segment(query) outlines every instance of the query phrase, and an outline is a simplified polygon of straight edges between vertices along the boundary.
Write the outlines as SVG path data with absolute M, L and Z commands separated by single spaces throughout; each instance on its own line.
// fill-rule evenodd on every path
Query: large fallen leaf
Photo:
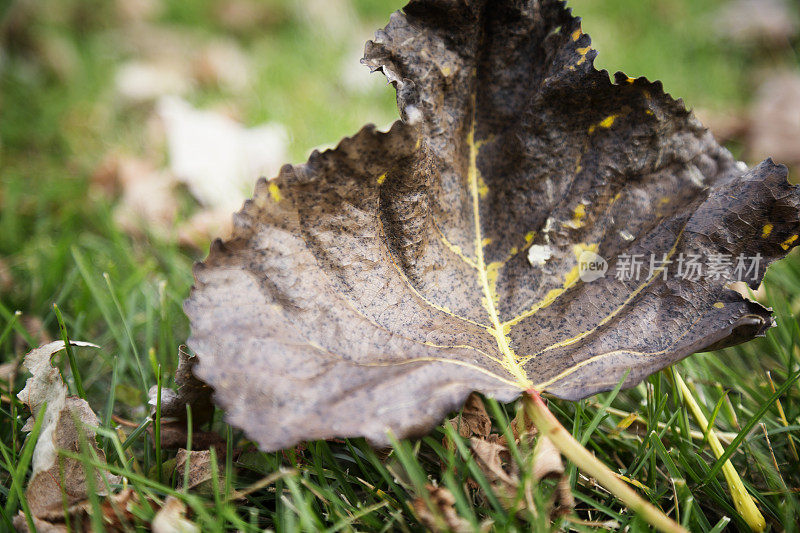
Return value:
M 770 311 L 726 288 L 733 274 L 686 279 L 674 276 L 679 259 L 727 254 L 761 257 L 749 285 L 756 287 L 768 263 L 785 255 L 798 240 L 798 193 L 786 180 L 786 169 L 768 160 L 749 171 L 722 148 L 682 104 L 665 94 L 660 83 L 597 71 L 589 38 L 561 1 L 463 2 L 434 0 L 412 2 L 367 44 L 364 62 L 394 82 L 402 119 L 384 134 L 369 126 L 328 152 L 312 154 L 307 164 L 284 167 L 274 181 L 259 180 L 253 197 L 235 217 L 235 237 L 214 243 L 208 258 L 195 269 L 196 285 L 185 307 L 193 325 L 189 345 L 199 355 L 198 375 L 216 389 L 216 399 L 231 421 L 269 451 L 308 439 L 362 436 L 385 446 L 387 429 L 402 438 L 427 432 L 474 391 L 508 402 L 530 387 L 572 400 L 613 388 L 626 372 L 625 387 L 694 352 L 735 344 L 763 334 L 772 324 Z M 615 278 L 623 253 L 675 261 L 667 269 L 643 267 L 640 279 Z M 608 260 L 607 274 L 590 282 L 581 280 L 577 259 L 587 251 Z

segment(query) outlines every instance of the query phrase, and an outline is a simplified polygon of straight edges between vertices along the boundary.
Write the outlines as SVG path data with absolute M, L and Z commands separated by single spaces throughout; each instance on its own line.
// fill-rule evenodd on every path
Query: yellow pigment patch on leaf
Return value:
M 278 185 L 271 181 L 268 187 L 269 194 L 273 201 L 277 203 L 282 200 L 282 194 Z
M 785 250 L 788 250 L 794 242 L 798 240 L 798 236 L 799 235 L 795 234 L 788 238 L 783 242 L 779 245 Z
M 588 131 L 590 135 L 598 128 L 608 129 L 613 125 L 616 119 L 619 115 L 617 114 L 613 114 L 608 116 L 596 124 L 589 127 Z
M 478 176 L 478 193 L 481 199 L 485 199 L 488 195 L 489 191 L 489 188 L 479 174 Z
M 577 61 L 576 65 L 580 65 L 584 63 L 586 59 L 586 54 L 591 50 L 591 46 L 585 46 L 587 47 L 577 48 L 576 51 L 580 56 L 579 60 Z
M 580 202 L 575 208 L 573 214 L 573 219 L 563 224 L 566 227 L 574 229 L 579 229 L 585 225 L 584 219 L 586 215 L 586 206 Z

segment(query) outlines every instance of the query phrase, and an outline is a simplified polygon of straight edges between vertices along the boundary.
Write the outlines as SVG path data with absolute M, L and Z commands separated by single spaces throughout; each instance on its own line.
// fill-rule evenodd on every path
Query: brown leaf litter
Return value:
M 473 393 L 468 399 L 461 413 L 448 421 L 461 437 L 469 440 L 471 452 L 477 464 L 504 506 L 511 507 L 518 498 L 522 482 L 518 464 L 514 459 L 505 437 L 491 432 L 491 421 L 480 396 Z M 544 479 L 554 479 L 558 480 L 550 507 L 552 516 L 568 511 L 573 507 L 574 502 L 560 453 L 546 436 L 540 435 L 535 440 L 535 447 L 529 452 L 533 454 L 530 464 L 532 482 L 537 483 Z M 510 424 L 513 431 L 514 444 L 521 449 L 530 449 L 538 432 L 521 408 Z M 536 513 L 530 493 L 532 487 L 524 486 L 522 491 L 524 496 L 524 507 Z M 480 486 L 471 478 L 466 485 L 473 490 Z M 444 447 L 453 447 L 449 438 L 445 438 Z
M 64 341 L 56 341 L 36 348 L 26 355 L 23 364 L 32 374 L 18 397 L 30 410 L 32 415 L 22 430 L 29 431 L 33 429 L 35 418 L 40 412 L 43 417 L 40 434 L 33 453 L 32 472 L 25 494 L 31 513 L 36 520 L 52 524 L 57 527 L 64 522 L 64 507 L 71 513 L 78 514 L 84 510 L 91 486 L 97 495 L 107 496 L 109 486 L 121 482 L 119 477 L 107 474 L 98 469 L 91 469 L 93 478 L 90 483 L 86 477 L 87 470 L 82 461 L 61 455 L 60 449 L 76 453 L 87 451 L 100 461 L 105 461 L 104 453 L 97 445 L 93 428 L 99 426 L 99 420 L 85 400 L 70 396 L 58 370 L 50 361 L 52 355 L 65 348 Z M 23 529 L 27 528 L 25 517 L 21 514 L 14 518 L 16 527 Z M 76 341 L 70 341 L 73 346 L 98 348 L 94 344 Z

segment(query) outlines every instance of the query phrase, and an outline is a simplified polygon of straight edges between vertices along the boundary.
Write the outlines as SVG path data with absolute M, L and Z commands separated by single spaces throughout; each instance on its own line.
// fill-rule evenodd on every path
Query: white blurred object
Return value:
M 786 0 L 735 0 L 725 4 L 716 13 L 715 22 L 712 26 L 720 37 L 742 43 L 757 42 L 762 42 L 788 45 L 790 39 L 797 35 L 800 28 L 800 22 L 797 15 Z
M 792 71 L 785 72 L 767 72 L 762 76 L 763 82 L 757 91 L 750 115 L 750 130 L 747 140 L 749 156 L 757 160 L 772 156 L 776 162 L 793 165 L 800 165 L 800 75 Z
M 142 102 L 153 101 L 165 95 L 172 94 L 181 94 L 187 91 L 191 86 L 191 82 L 186 74 L 166 63 L 135 61 L 131 61 L 121 66 L 116 73 L 115 82 L 117 93 L 127 100 L 134 102 Z
M 250 82 L 250 66 L 248 58 L 239 46 L 233 41 L 217 39 L 204 46 L 197 55 L 192 66 L 193 76 L 199 83 L 207 85 L 217 85 L 235 91 L 245 90 Z
M 273 177 L 287 158 L 287 136 L 284 126 L 277 124 L 266 124 L 252 128 L 246 128 L 229 117 L 213 111 L 197 110 L 183 100 L 176 97 L 163 97 L 158 101 L 157 112 L 164 123 L 169 156 L 170 168 L 177 178 L 186 184 L 191 192 L 204 207 L 225 209 L 231 212 L 239 209 L 246 196 L 252 193 L 254 184 L 259 176 Z
M 358 18 L 351 0 L 307 0 L 302 2 L 294 2 L 290 5 L 295 6 L 298 18 L 305 21 L 308 26 L 317 32 L 321 32 L 330 38 L 341 39 L 349 38 L 352 34 L 352 29 L 356 25 Z

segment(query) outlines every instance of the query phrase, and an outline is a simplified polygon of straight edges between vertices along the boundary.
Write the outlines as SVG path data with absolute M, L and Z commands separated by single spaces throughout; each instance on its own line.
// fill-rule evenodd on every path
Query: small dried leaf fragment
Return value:
M 189 346 L 200 356 L 196 374 L 210 385 L 230 421 L 269 451 L 317 438 L 364 436 L 377 445 L 387 445 L 386 429 L 403 438 L 426 433 L 476 391 L 505 402 L 531 388 L 574 400 L 613 388 L 627 371 L 626 387 L 693 353 L 739 343 L 763 334 L 773 323 L 769 310 L 726 287 L 735 278 L 731 272 L 691 279 L 675 276 L 688 257 L 759 257 L 746 282 L 756 288 L 768 265 L 800 242 L 799 195 L 786 181 L 787 169 L 768 160 L 751 169 L 743 168 L 682 105 L 664 92 L 661 83 L 595 70 L 592 42 L 563 2 L 554 0 L 486 1 L 416 0 L 395 15 L 367 46 L 363 63 L 384 73 L 395 86 L 402 120 L 383 133 L 369 125 L 331 150 L 313 153 L 305 165 L 285 166 L 273 181 L 259 180 L 253 197 L 235 216 L 233 238 L 213 244 L 208 258 L 195 268 L 195 288 L 184 306 L 193 326 Z M 608 271 L 588 282 L 581 279 L 579 259 L 587 253 L 604 260 Z M 635 277 L 615 276 L 631 257 L 664 261 Z M 531 247 L 542 252 L 533 263 L 527 260 Z
M 434 532 L 452 532 L 456 533 L 474 531 L 470 523 L 458 515 L 454 506 L 456 500 L 450 491 L 443 487 L 438 487 L 431 485 L 426 485 L 430 506 L 421 496 L 414 499 L 412 504 L 416 516 L 427 529 Z
M 211 389 L 194 375 L 193 369 L 197 362 L 197 357 L 187 352 L 183 346 L 178 350 L 179 360 L 175 375 L 176 389 L 162 388 L 161 407 L 161 413 L 162 419 L 168 419 L 185 420 L 187 413 L 186 406 L 190 405 L 195 423 L 202 423 L 208 420 L 213 414 L 213 405 L 211 399 Z M 150 406 L 156 409 L 158 386 L 152 386 L 148 392 Z
M 68 529 L 64 523 L 52 523 L 48 521 L 33 517 L 33 523 L 37 533 L 67 533 Z M 23 512 L 21 511 L 13 518 L 13 525 L 18 533 L 26 533 L 30 532 L 26 518 Z
M 544 479 L 554 478 L 558 480 L 549 508 L 551 516 L 556 516 L 572 508 L 574 501 L 569 483 L 569 476 L 565 475 L 565 470 L 560 453 L 549 438 L 541 434 L 536 440 L 530 464 L 531 470 L 531 477 L 521 475 L 518 464 L 513 459 L 505 439 L 491 433 L 487 438 L 471 437 L 470 442 L 471 452 L 477 464 L 504 506 L 518 505 L 517 498 L 524 478 L 527 485 L 521 489 L 528 495 L 531 489 L 530 481 L 538 482 Z M 515 435 L 515 441 L 518 447 L 522 439 L 531 440 L 534 435 L 524 431 L 521 435 Z M 526 496 L 525 503 L 531 507 L 534 501 Z M 477 489 L 478 484 L 470 481 L 469 486 Z
M 192 370 L 197 361 L 196 356 L 189 354 L 182 345 L 178 350 L 179 360 L 175 373 L 176 389 L 162 388 L 161 395 L 161 447 L 167 449 L 179 449 L 187 446 L 188 433 L 187 414 L 187 405 L 191 407 L 192 418 L 194 426 L 192 437 L 192 446 L 198 449 L 207 449 L 213 447 L 219 450 L 224 450 L 225 440 L 215 432 L 196 429 L 202 424 L 208 421 L 213 415 L 213 404 L 211 400 L 211 389 L 194 375 Z M 152 386 L 148 392 L 152 415 L 156 411 L 158 391 L 157 386 Z M 152 433 L 152 427 L 147 430 Z
M 209 450 L 195 451 L 190 451 L 183 449 L 179 449 L 176 458 L 175 470 L 177 475 L 178 484 L 178 488 L 184 488 L 190 490 L 198 490 L 208 494 L 213 494 L 213 464 L 211 460 L 211 453 Z M 224 477 L 218 472 L 219 489 L 224 492 Z M 187 467 L 188 469 L 188 482 L 184 487 L 184 481 Z
M 172 496 L 168 496 L 164 504 L 156 514 L 151 525 L 153 533 L 199 533 L 201 528 L 185 517 L 186 509 L 185 504 L 180 500 Z
M 31 476 L 26 491 L 26 496 L 32 515 L 36 519 L 57 523 L 64 520 L 64 502 L 69 510 L 85 501 L 88 496 L 86 471 L 81 461 L 59 455 L 59 450 L 81 452 L 83 441 L 101 461 L 106 460 L 103 451 L 97 447 L 94 430 L 90 429 L 99 425 L 99 420 L 86 401 L 79 398 L 67 396 L 67 389 L 58 370 L 50 362 L 51 356 L 66 347 L 64 341 L 56 341 L 36 348 L 26 355 L 23 364 L 32 374 L 25 387 L 18 395 L 20 401 L 27 405 L 33 415 L 23 429 L 29 431 L 33 428 L 33 418 L 44 405 L 42 428 L 34 450 Z M 94 485 L 96 493 L 105 495 L 106 483 L 119 483 L 119 478 L 94 469 Z M 99 348 L 93 343 L 70 341 L 75 346 Z
M 507 447 L 497 441 L 497 439 L 488 440 L 474 438 L 470 439 L 471 449 L 481 470 L 487 475 L 487 479 L 494 485 L 502 485 L 512 493 L 515 491 L 519 481 L 516 469 L 516 464 L 511 461 L 510 453 Z M 503 467 L 507 465 L 509 472 Z
M 475 437 L 487 439 L 491 433 L 492 426 L 492 422 L 479 395 L 473 393 L 468 397 L 460 414 L 456 417 L 450 420 L 450 424 L 456 429 L 459 435 L 465 438 Z
M 538 439 L 534 452 L 533 463 L 533 478 L 537 481 L 550 477 L 559 477 L 563 475 L 565 471 L 560 452 L 546 435 L 541 435 Z

